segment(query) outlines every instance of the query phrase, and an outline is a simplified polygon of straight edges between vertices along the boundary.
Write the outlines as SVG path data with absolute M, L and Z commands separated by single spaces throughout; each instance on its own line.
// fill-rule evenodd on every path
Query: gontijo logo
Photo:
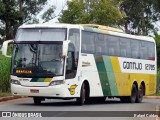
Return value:
M 123 64 L 123 69 L 131 69 L 142 70 L 142 63 L 130 62 L 124 61 Z
M 147 73 L 152 74 L 156 74 L 156 66 L 155 61 L 146 60 L 142 60 L 134 59 L 134 60 L 129 58 L 125 59 L 127 58 L 118 58 L 121 71 L 123 72 L 130 73 L 145 73 L 143 74 Z
M 123 64 L 123 68 L 125 69 L 129 69 L 142 70 L 142 63 L 130 62 L 124 61 Z M 155 70 L 155 65 L 153 64 L 145 64 L 145 70 Z

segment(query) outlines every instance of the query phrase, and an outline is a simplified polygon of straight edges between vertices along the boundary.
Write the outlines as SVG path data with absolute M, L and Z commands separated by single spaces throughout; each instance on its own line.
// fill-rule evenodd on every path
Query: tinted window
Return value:
M 108 54 L 111 56 L 119 56 L 119 37 L 112 36 L 108 36 Z
M 128 38 L 125 38 L 117 36 L 113 36 L 104 34 L 94 33 L 83 31 L 82 34 L 82 52 L 87 53 L 102 55 L 114 56 L 130 58 L 140 59 L 144 59 L 155 60 L 155 45 L 154 43 L 145 41 Z
M 137 40 L 131 40 L 131 56 L 132 58 L 136 58 L 139 59 L 140 58 L 139 51 L 139 41 Z
M 120 38 L 120 57 L 131 57 L 131 53 L 130 44 L 130 39 L 126 38 Z
M 96 35 L 95 39 L 96 37 L 95 42 L 95 53 L 98 54 L 103 55 L 108 54 L 105 52 L 107 52 L 106 48 L 107 50 L 106 41 L 104 38 L 104 35 L 102 34 L 96 34 Z
M 148 59 L 148 42 L 144 41 L 139 41 L 140 45 L 140 52 L 139 50 L 140 54 L 140 59 Z
M 79 49 L 80 45 L 80 31 L 77 29 L 70 29 L 69 34 L 69 40 L 71 40 L 71 44 L 72 42 L 75 47 L 76 45 L 75 50 L 75 58 L 78 58 Z
M 151 42 L 148 42 L 148 59 L 151 60 L 155 60 L 155 44 Z
M 94 38 L 94 33 L 83 31 L 82 34 L 82 52 L 87 53 L 94 53 L 95 51 L 94 40 L 95 36 Z

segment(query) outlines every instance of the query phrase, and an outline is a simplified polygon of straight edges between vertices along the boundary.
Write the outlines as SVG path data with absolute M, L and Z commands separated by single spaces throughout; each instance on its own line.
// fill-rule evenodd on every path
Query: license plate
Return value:
M 39 93 L 39 90 L 37 89 L 31 89 L 30 92 L 33 93 Z

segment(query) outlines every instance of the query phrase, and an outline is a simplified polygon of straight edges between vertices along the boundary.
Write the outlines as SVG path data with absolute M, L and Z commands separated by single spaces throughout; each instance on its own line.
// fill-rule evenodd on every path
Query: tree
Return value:
M 60 14 L 60 18 L 58 18 L 59 22 L 70 23 L 74 24 L 79 23 L 81 23 L 84 18 L 84 15 L 83 15 L 85 8 L 85 3 L 84 5 L 83 1 L 74 0 L 72 1 L 67 1 L 67 10 L 63 10 L 61 16 Z
M 156 42 L 157 48 L 157 68 L 160 68 L 160 35 L 156 32 L 154 32 L 154 38 Z
M 2 39 L 7 39 L 5 40 L 12 39 L 13 39 L 15 35 L 17 28 L 24 23 L 39 23 L 39 18 L 36 18 L 37 14 L 39 14 L 42 10 L 45 5 L 46 5 L 47 1 L 48 0 L 0 0 L 0 22 L 1 24 L 0 25 L 2 29 L 0 29 L 0 36 L 2 36 Z M 44 15 L 42 15 L 42 20 L 47 21 L 53 18 L 54 14 L 55 7 L 52 6 L 48 8 L 49 9 L 45 11 Z M 49 16 L 51 17 L 48 17 Z
M 122 21 L 124 16 L 123 12 L 120 11 L 118 5 L 119 7 L 119 2 L 113 2 L 113 0 L 73 0 L 67 2 L 67 10 L 63 10 L 61 16 L 60 14 L 59 22 L 67 23 L 78 24 L 91 23 L 104 25 L 111 26 L 117 26 L 122 24 L 123 23 Z
M 15 9 L 15 1 L 13 0 L 1 0 L 0 3 L 0 22 L 2 23 L 1 27 L 2 26 L 1 32 L 2 31 L 1 35 L 6 35 L 6 39 L 14 38 L 13 37 L 12 30 L 14 25 L 17 24 L 17 20 L 21 19 L 20 18 L 20 12 L 17 12 L 19 11 Z M 3 30 L 4 28 L 4 32 Z
M 125 19 L 125 27 L 124 27 L 126 32 L 128 33 L 135 34 L 143 35 L 147 35 L 151 32 L 155 31 L 156 27 L 155 29 L 154 23 L 158 21 L 160 17 L 160 10 L 159 6 L 160 4 L 159 0 L 122 0 L 121 6 L 121 10 L 123 10 L 125 12 L 126 16 L 124 19 Z

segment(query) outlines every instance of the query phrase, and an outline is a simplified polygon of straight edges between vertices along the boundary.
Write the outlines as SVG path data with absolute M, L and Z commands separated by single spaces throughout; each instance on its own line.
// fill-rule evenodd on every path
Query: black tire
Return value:
M 142 84 L 141 83 L 140 89 L 138 91 L 136 99 L 136 103 L 141 103 L 143 99 L 144 92 L 144 88 Z
M 37 105 L 41 104 L 42 99 L 39 97 L 33 97 L 34 104 Z
M 136 102 L 137 92 L 137 88 L 135 84 L 132 85 L 131 96 L 129 96 L 127 101 L 130 103 L 135 103 Z
M 85 102 L 87 105 L 90 101 L 90 90 L 88 85 L 86 83 L 85 86 Z
M 83 83 L 81 88 L 80 97 L 76 99 L 76 101 L 78 105 L 84 105 L 86 95 L 85 84 Z

